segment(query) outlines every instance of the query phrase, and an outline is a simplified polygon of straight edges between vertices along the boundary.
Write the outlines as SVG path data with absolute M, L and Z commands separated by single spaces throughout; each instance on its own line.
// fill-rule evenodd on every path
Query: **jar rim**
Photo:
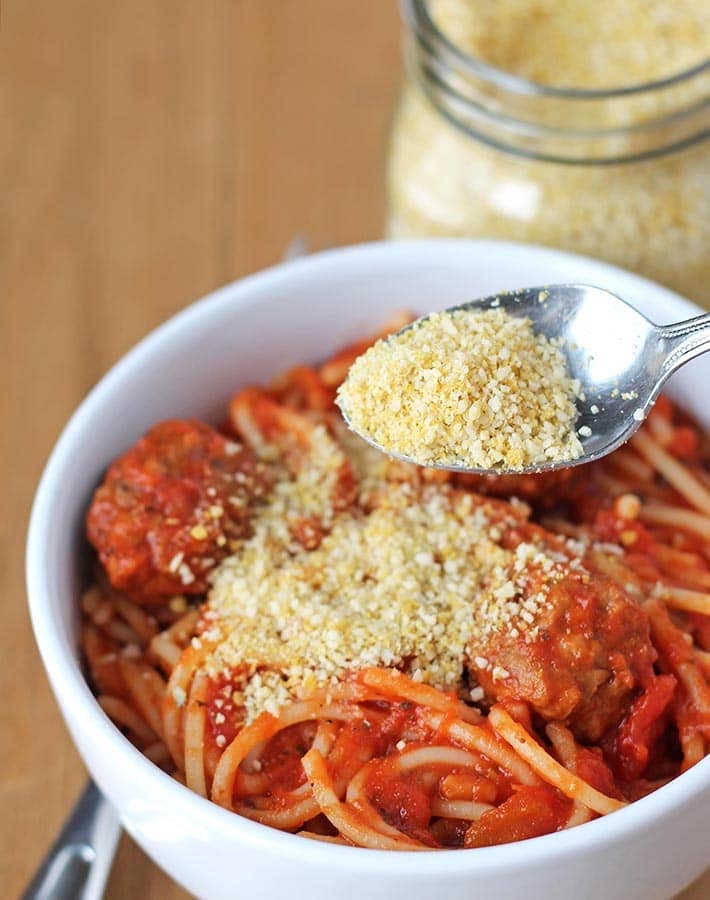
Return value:
M 612 165 L 635 162 L 671 154 L 704 142 L 710 135 L 710 60 L 666 78 L 639 85 L 601 89 L 575 89 L 543 85 L 506 72 L 464 52 L 442 33 L 430 15 L 428 0 L 402 0 L 402 10 L 408 33 L 405 48 L 405 66 L 436 109 L 455 126 L 478 141 L 517 156 L 550 162 L 578 165 Z
M 710 69 L 710 58 L 704 59 L 693 66 L 660 79 L 609 88 L 577 88 L 548 85 L 520 76 L 487 62 L 461 49 L 441 30 L 430 15 L 427 0 L 401 0 L 402 15 L 405 22 L 416 31 L 421 32 L 442 57 L 450 56 L 463 68 L 472 74 L 485 80 L 495 86 L 517 94 L 546 96 L 574 100 L 595 100 L 634 96 L 660 91 L 694 79 Z

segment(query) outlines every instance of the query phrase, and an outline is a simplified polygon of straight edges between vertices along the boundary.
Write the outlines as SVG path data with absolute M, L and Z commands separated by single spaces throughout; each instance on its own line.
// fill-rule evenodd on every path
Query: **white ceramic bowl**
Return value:
M 300 361 L 315 361 L 375 328 L 391 310 L 405 308 L 423 312 L 507 288 L 566 281 L 589 282 L 617 292 L 661 323 L 693 315 L 699 310 L 668 290 L 624 271 L 586 259 L 546 249 L 498 242 L 424 241 L 366 245 L 323 253 L 284 264 L 225 287 L 171 319 L 124 357 L 88 396 L 68 424 L 47 465 L 35 501 L 28 540 L 27 573 L 32 618 L 39 647 L 55 693 L 76 744 L 95 780 L 117 809 L 127 830 L 155 861 L 187 889 L 202 898 L 344 898 L 376 900 L 411 900 L 488 898 L 667 899 L 695 879 L 708 863 L 708 804 L 710 800 L 710 758 L 650 796 L 610 816 L 570 830 L 516 844 L 477 850 L 420 854 L 372 851 L 324 844 L 281 833 L 231 814 L 190 792 L 147 761 L 104 716 L 84 681 L 77 651 L 78 600 L 80 589 L 83 516 L 92 491 L 108 462 L 138 438 L 154 421 L 171 416 L 195 416 L 219 423 L 231 394 L 246 382 L 260 382 Z M 710 415 L 705 399 L 710 376 L 710 356 L 694 361 L 674 377 L 668 390 L 709 427 Z

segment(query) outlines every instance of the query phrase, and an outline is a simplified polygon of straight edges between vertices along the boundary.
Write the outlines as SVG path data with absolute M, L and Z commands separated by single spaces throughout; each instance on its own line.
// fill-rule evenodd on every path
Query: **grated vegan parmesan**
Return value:
M 448 690 L 459 684 L 466 661 L 498 633 L 515 627 L 526 641 L 536 639 L 539 620 L 547 611 L 549 589 L 565 570 L 566 562 L 541 544 L 522 543 L 512 550 L 501 545 L 502 528 L 521 522 L 512 512 L 463 492 L 432 486 L 419 491 L 406 484 L 388 486 L 379 506 L 368 513 L 341 513 L 317 549 L 310 551 L 283 545 L 287 534 L 275 530 L 275 523 L 283 518 L 283 496 L 298 487 L 284 485 L 274 501 L 277 513 L 267 504 L 250 539 L 216 570 L 204 617 L 211 629 L 203 635 L 215 644 L 205 666 L 213 677 L 225 670 L 245 673 L 240 699 L 248 723 L 264 710 L 274 713 L 287 702 L 337 682 L 349 670 L 378 665 L 398 667 L 418 681 Z M 509 676 L 501 666 L 491 672 L 496 681 Z M 476 667 L 489 668 L 487 658 L 475 657 Z
M 387 170 L 388 236 L 397 239 L 439 236 L 501 239 L 560 248 L 611 262 L 659 281 L 710 308 L 710 215 L 710 171 L 703 112 L 707 104 L 707 83 L 701 67 L 710 57 L 710 5 L 704 0 L 486 0 L 426 0 L 427 11 L 445 39 L 461 53 L 507 74 L 532 80 L 556 92 L 563 90 L 612 92 L 598 98 L 560 97 L 499 87 L 491 75 L 475 75 L 415 31 L 408 36 L 407 76 L 391 130 Z M 651 87 L 655 80 L 694 72 L 663 89 Z M 651 152 L 654 158 L 632 161 L 642 152 Z
M 512 470 L 578 458 L 583 449 L 573 427 L 577 416 L 575 399 L 580 393 L 580 384 L 569 376 L 564 355 L 555 342 L 534 333 L 529 319 L 513 317 L 501 308 L 432 313 L 398 334 L 378 342 L 355 361 L 338 393 L 338 402 L 356 431 L 369 437 L 386 452 L 411 459 L 421 464 Z
M 254 510 L 251 535 L 230 543 L 231 554 L 215 569 L 198 630 L 206 671 L 211 678 L 227 677 L 214 707 L 223 715 L 235 706 L 247 724 L 264 711 L 276 714 L 283 705 L 339 682 L 347 673 L 369 665 L 400 668 L 415 681 L 481 699 L 485 694 L 476 679 L 488 677 L 498 684 L 517 677 L 509 667 L 494 663 L 496 645 L 509 637 L 534 646 L 543 640 L 557 613 L 551 594 L 560 579 L 586 572 L 580 560 L 585 548 L 570 539 L 548 541 L 540 531 L 526 528 L 530 509 L 518 500 L 503 503 L 444 484 L 398 476 L 404 463 L 394 463 L 353 434 L 336 415 L 329 427 L 314 423 L 306 446 L 288 457 L 289 465 L 274 465 L 269 489 Z M 265 442 L 256 451 L 264 465 L 274 461 L 275 448 Z M 310 523 L 318 540 L 304 542 L 304 521 Z
M 703 61 L 710 50 L 710 10 L 703 0 L 583 0 L 497 0 L 483 3 L 472 0 L 429 0 L 431 16 L 442 31 L 470 54 L 508 72 L 542 84 L 572 88 L 607 88 L 647 82 L 672 76 Z

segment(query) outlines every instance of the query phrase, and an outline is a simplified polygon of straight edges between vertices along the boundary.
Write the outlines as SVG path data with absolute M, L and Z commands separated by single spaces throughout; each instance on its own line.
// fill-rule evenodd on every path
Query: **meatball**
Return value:
M 656 653 L 651 643 L 648 619 L 642 608 L 618 584 L 586 562 L 583 566 L 571 556 L 566 560 L 559 550 L 559 538 L 549 535 L 556 561 L 553 569 L 539 569 L 533 561 L 528 563 L 524 593 L 519 599 L 522 613 L 532 624 L 525 628 L 525 618 L 511 623 L 510 627 L 476 631 L 469 647 L 471 666 L 487 696 L 498 701 L 525 700 L 542 718 L 563 722 L 583 741 L 596 741 L 623 718 L 636 692 L 650 681 Z M 533 532 L 537 547 L 545 548 L 545 532 L 536 526 L 520 525 L 503 538 L 507 542 L 524 542 L 528 528 Z
M 248 535 L 254 507 L 268 490 L 269 480 L 266 470 L 245 447 L 226 438 L 206 424 L 196 421 L 170 420 L 158 424 L 111 465 L 101 486 L 97 489 L 87 515 L 87 537 L 96 549 L 112 586 L 130 594 L 138 602 L 155 602 L 175 594 L 201 594 L 207 590 L 207 575 L 230 550 L 231 543 Z

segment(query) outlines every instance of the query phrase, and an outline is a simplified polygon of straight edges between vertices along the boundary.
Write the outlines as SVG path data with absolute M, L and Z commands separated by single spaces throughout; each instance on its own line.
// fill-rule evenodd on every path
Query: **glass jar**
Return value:
M 446 35 L 434 22 L 427 0 L 403 0 L 407 34 L 405 44 L 406 79 L 391 132 L 387 177 L 389 211 L 387 229 L 389 237 L 460 236 L 510 239 L 562 248 L 607 260 L 655 279 L 710 308 L 710 157 L 708 153 L 710 63 L 705 62 L 662 79 L 622 87 L 568 88 L 529 81 L 464 52 L 450 30 Z

